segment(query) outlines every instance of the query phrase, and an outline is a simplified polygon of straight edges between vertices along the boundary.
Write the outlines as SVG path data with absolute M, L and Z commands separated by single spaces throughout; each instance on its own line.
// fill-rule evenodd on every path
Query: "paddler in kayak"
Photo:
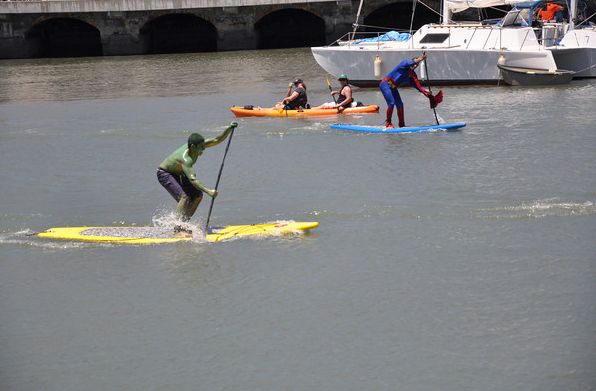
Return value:
M 384 125 L 388 128 L 393 128 L 392 120 L 393 108 L 396 107 L 399 127 L 405 127 L 404 106 L 399 93 L 398 88 L 401 84 L 409 83 L 413 87 L 419 91 L 429 99 L 431 103 L 431 108 L 436 107 L 437 103 L 431 93 L 422 87 L 415 72 L 417 66 L 428 57 L 424 54 L 415 58 L 401 61 L 380 83 L 379 87 L 387 103 L 386 120 Z
M 309 108 L 307 100 L 306 86 L 302 80 L 298 78 L 293 81 L 289 83 L 288 90 L 286 96 L 280 104 L 276 105 L 277 109 L 294 110 Z
M 330 93 L 335 101 L 331 102 L 327 102 L 315 108 L 322 109 L 337 109 L 341 113 L 346 107 L 351 107 L 354 100 L 352 94 L 352 89 L 349 83 L 348 78 L 346 74 L 342 74 L 337 78 L 341 85 L 340 89 L 337 91 L 331 91 Z M 335 97 L 337 94 L 337 100 Z
M 232 122 L 228 128 L 220 134 L 212 138 L 204 139 L 199 133 L 192 133 L 188 138 L 187 143 L 181 146 L 166 158 L 159 166 L 157 173 L 157 177 L 159 182 L 170 194 L 178 203 L 176 209 L 176 214 L 179 219 L 183 221 L 189 221 L 195 212 L 201 201 L 204 193 L 206 193 L 213 198 L 217 196 L 217 191 L 209 188 L 199 180 L 197 178 L 193 166 L 205 149 L 219 144 L 229 136 L 233 129 L 237 127 L 237 122 Z M 186 231 L 180 227 L 175 227 L 177 232 Z

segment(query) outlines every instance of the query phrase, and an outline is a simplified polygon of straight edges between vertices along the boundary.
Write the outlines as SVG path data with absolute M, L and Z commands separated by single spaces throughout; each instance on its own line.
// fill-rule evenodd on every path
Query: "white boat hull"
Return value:
M 510 66 L 543 69 L 557 69 L 551 52 L 546 50 L 525 52 L 517 51 L 493 50 L 455 49 L 444 49 L 438 48 L 425 50 L 428 55 L 427 63 L 428 69 L 421 67 L 418 71 L 419 78 L 423 81 L 427 79 L 444 84 L 496 84 L 502 79 L 497 65 L 500 59 Z M 351 82 L 359 87 L 378 83 L 379 79 L 374 73 L 374 62 L 377 55 L 382 59 L 381 76 L 387 75 L 401 60 L 412 58 L 421 54 L 423 49 L 376 49 L 370 50 L 356 46 L 344 47 L 315 47 L 311 49 L 315 59 L 324 70 L 335 76 L 344 73 L 348 74 Z
M 508 66 L 556 71 L 557 67 L 551 51 L 544 49 L 537 40 L 534 31 L 530 28 L 505 28 L 472 24 L 436 25 L 431 24 L 423 26 L 407 41 L 380 42 L 376 44 L 360 44 L 354 41 L 338 46 L 316 47 L 311 48 L 314 58 L 324 70 L 335 76 L 345 72 L 354 85 L 370 85 L 381 79 L 403 60 L 419 56 L 423 51 L 427 53 L 428 76 L 423 63 L 418 71 L 419 79 L 446 84 L 473 84 L 490 83 L 497 84 L 502 78 L 496 63 Z M 375 74 L 375 60 L 378 55 L 381 60 L 381 69 Z

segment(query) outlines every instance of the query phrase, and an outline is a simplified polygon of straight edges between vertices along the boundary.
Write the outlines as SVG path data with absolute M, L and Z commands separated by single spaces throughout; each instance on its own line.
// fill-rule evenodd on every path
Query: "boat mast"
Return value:
M 412 0 L 412 8 L 410 25 L 409 32 L 410 35 L 413 35 L 413 22 L 416 10 L 416 5 L 418 0 Z
M 569 30 L 573 30 L 575 26 L 575 20 L 577 16 L 577 0 L 571 0 L 570 4 L 569 17 Z
M 444 0 L 441 2 L 442 12 L 442 24 L 444 25 L 448 25 L 450 21 L 451 17 L 451 13 L 450 9 L 448 5 L 448 0 Z
M 352 35 L 352 41 L 355 37 L 355 34 L 358 27 L 358 21 L 360 16 L 363 3 L 364 0 L 360 0 L 360 2 L 357 13 L 355 22 L 353 26 L 354 28 Z

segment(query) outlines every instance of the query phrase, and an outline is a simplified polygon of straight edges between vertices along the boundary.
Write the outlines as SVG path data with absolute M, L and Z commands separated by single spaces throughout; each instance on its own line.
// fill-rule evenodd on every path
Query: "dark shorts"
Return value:
M 291 101 L 287 103 L 284 109 L 292 110 L 296 110 L 300 108 L 300 105 L 298 103 L 294 103 L 294 101 Z
M 195 198 L 202 197 L 202 192 L 194 187 L 187 178 L 185 175 L 174 175 L 160 168 L 157 171 L 157 177 L 159 182 L 170 194 L 176 201 L 179 201 L 184 194 L 190 198 Z

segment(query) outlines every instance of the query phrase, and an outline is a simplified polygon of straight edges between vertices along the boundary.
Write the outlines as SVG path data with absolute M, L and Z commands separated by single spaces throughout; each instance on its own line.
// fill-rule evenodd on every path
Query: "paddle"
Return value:
M 332 88 L 329 80 L 327 76 L 326 78 L 326 82 L 329 89 L 330 93 L 332 92 Z M 337 103 L 337 99 L 336 101 L 335 95 L 332 94 L 332 97 L 335 103 L 336 105 Z
M 282 101 L 283 102 L 279 102 L 275 105 L 278 106 L 279 104 L 279 108 L 277 108 L 277 111 L 280 113 L 285 110 L 286 116 L 287 116 L 288 105 Z
M 424 63 L 425 67 L 427 83 L 428 83 L 429 92 L 432 98 L 431 99 L 431 107 L 432 107 L 437 125 L 440 125 L 438 117 L 435 106 L 442 101 L 442 90 L 438 92 L 437 97 L 433 97 L 432 93 L 430 77 L 429 76 L 429 71 L 426 59 L 424 59 Z M 425 52 L 423 52 L 424 56 Z M 434 106 L 433 108 L 433 104 L 434 102 Z
M 224 154 L 217 178 L 215 187 L 215 191 L 217 191 L 221 176 L 223 171 L 225 159 L 229 149 L 231 143 L 232 137 L 234 133 L 235 127 L 234 127 L 231 132 L 229 136 L 229 137 Z M 206 221 L 205 230 L 205 235 L 209 234 L 208 233 L 208 229 L 211 215 L 214 204 L 215 197 L 212 197 L 207 219 Z
M 281 103 L 284 105 L 282 109 L 285 110 L 286 117 L 288 116 L 289 102 L 285 103 L 287 102 L 282 101 Z M 291 83 L 289 85 L 287 96 L 289 96 L 291 95 L 290 92 L 293 86 L 297 84 Z M 280 111 L 281 113 L 281 110 Z

